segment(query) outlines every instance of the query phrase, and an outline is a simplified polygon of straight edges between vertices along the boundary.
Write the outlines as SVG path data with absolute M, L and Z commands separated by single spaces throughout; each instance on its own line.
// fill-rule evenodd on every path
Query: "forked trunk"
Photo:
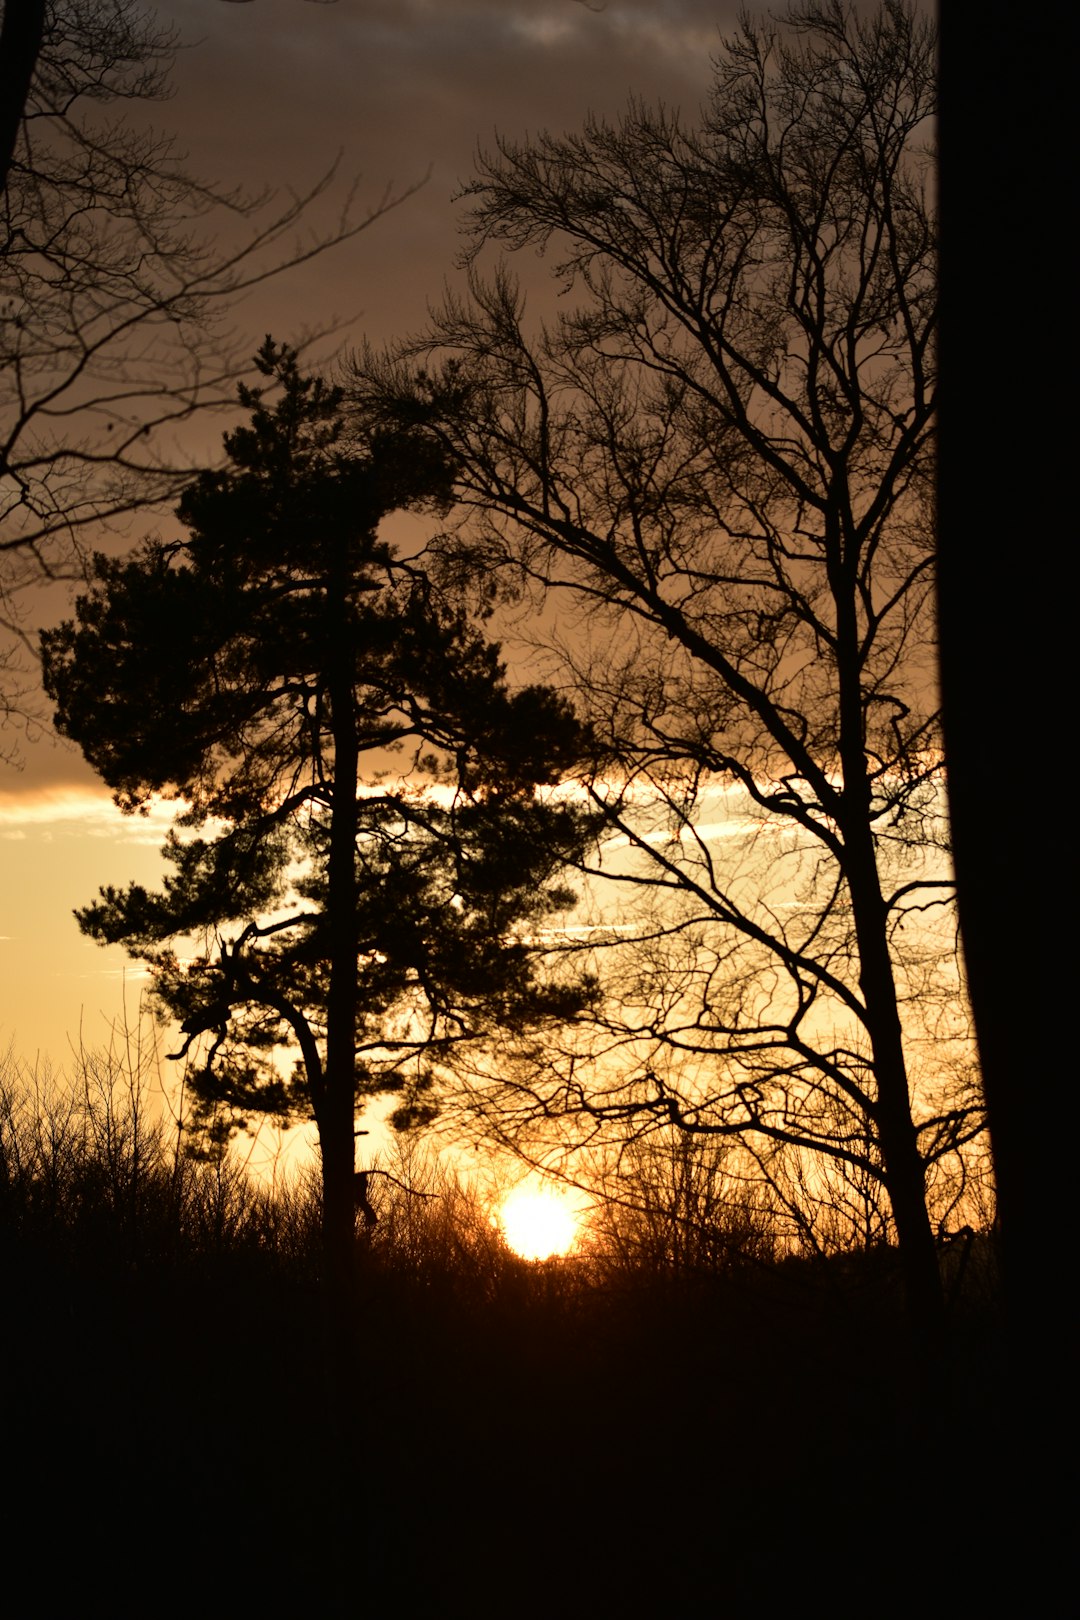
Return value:
M 935 1240 L 926 1203 L 925 1169 L 913 1116 L 894 973 L 888 945 L 886 908 L 880 889 L 869 830 L 857 840 L 848 876 L 860 958 L 860 979 L 865 1011 L 865 1023 L 871 1040 L 877 1089 L 875 1116 L 890 1201 L 895 1220 L 908 1316 L 917 1341 L 929 1351 L 938 1339 L 943 1322 L 944 1298 Z
M 912 1111 L 903 1032 L 889 936 L 889 912 L 882 891 L 874 829 L 873 798 L 867 760 L 865 697 L 862 685 L 862 641 L 857 606 L 859 591 L 854 565 L 861 553 L 854 540 L 858 528 L 850 507 L 846 481 L 840 481 L 838 507 L 828 527 L 829 572 L 837 614 L 837 667 L 839 679 L 839 750 L 844 783 L 838 813 L 844 848 L 843 862 L 857 944 L 864 1024 L 871 1045 L 877 1094 L 873 1112 L 897 1234 L 908 1318 L 917 1344 L 929 1353 L 937 1343 L 944 1322 L 944 1298 L 935 1243 L 926 1202 L 926 1176 Z

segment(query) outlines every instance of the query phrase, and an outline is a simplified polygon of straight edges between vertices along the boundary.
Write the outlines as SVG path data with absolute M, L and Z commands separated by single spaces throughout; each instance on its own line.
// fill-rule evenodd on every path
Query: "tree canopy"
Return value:
M 914 1010 L 932 1009 L 938 1035 L 962 1036 L 965 1020 L 951 937 L 923 926 L 951 897 L 941 800 L 932 592 L 937 245 L 928 132 L 936 110 L 934 25 L 900 0 L 866 14 L 837 0 L 793 7 L 777 26 L 746 20 L 718 55 L 714 91 L 698 125 L 634 101 L 618 123 L 590 120 L 580 134 L 498 142 L 467 186 L 470 296 L 451 296 L 426 334 L 356 365 L 355 394 L 365 410 L 425 433 L 451 457 L 464 521 L 445 551 L 447 567 L 476 566 L 577 603 L 578 627 L 560 643 L 607 759 L 589 791 L 634 862 L 616 872 L 643 904 L 633 946 L 623 919 L 588 1065 L 578 1036 L 513 1092 L 479 1100 L 517 1122 L 575 1114 L 589 1129 L 738 1135 L 770 1175 L 784 1156 L 886 1189 L 916 1317 L 935 1319 L 941 1298 L 927 1199 L 931 1169 L 948 1161 L 954 1189 L 963 1181 L 963 1146 L 981 1127 L 978 1099 L 955 1070 L 956 1040 L 931 1043 Z M 506 259 L 482 273 L 489 248 L 549 253 L 569 308 L 548 323 L 531 322 Z
M 538 941 L 542 920 L 573 902 L 560 873 L 582 850 L 590 818 L 536 787 L 556 785 L 579 759 L 584 735 L 567 702 L 545 687 L 509 689 L 496 647 L 434 589 L 422 569 L 379 538 L 378 523 L 393 510 L 435 508 L 448 497 L 450 472 L 442 452 L 407 432 L 344 436 L 339 395 L 268 340 L 257 363 L 279 395 L 240 390 L 251 421 L 226 437 L 227 466 L 200 476 L 179 503 L 186 539 L 147 543 L 129 560 L 96 559 L 93 588 L 77 602 L 77 617 L 43 636 L 45 678 L 61 731 L 74 739 L 129 812 L 159 793 L 183 803 L 164 852 L 170 871 L 160 892 L 110 889 L 77 915 L 84 930 L 101 941 L 120 942 L 151 965 L 158 1002 L 181 1026 L 194 1089 L 208 1114 L 232 1123 L 256 1110 L 317 1120 L 323 1159 L 327 1225 L 343 1257 L 352 1231 L 355 1114 L 372 1096 L 399 1091 L 402 1120 L 430 1113 L 432 1085 L 460 1048 L 490 1032 L 574 1016 L 591 991 L 585 976 L 544 971 Z

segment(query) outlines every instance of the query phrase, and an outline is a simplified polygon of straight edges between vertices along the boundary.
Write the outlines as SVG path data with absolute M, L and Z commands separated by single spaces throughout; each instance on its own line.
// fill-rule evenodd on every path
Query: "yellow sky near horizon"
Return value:
M 11 1044 L 25 1061 L 46 1060 L 54 1067 L 67 1065 L 80 1042 L 91 1047 L 105 1046 L 115 1025 L 136 1018 L 147 972 L 120 948 L 103 948 L 80 934 L 72 908 L 91 901 L 102 884 L 140 881 L 156 885 L 161 877 L 160 847 L 170 819 L 159 812 L 147 818 L 122 817 L 104 789 L 44 788 L 20 797 L 0 791 L 0 1052 Z

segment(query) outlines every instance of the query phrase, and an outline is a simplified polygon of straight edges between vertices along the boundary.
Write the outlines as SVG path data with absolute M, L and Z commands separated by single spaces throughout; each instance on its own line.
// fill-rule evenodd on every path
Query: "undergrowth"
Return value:
M 657 1151 L 597 1172 L 598 1201 L 577 1254 L 535 1265 L 511 1253 L 494 1218 L 490 1191 L 466 1180 L 447 1159 L 413 1146 L 371 1169 L 372 1224 L 358 1221 L 354 1288 L 344 1320 L 321 1285 L 318 1179 L 312 1170 L 262 1183 L 227 1153 L 200 1157 L 135 1068 L 115 1055 L 83 1055 L 73 1078 L 31 1070 L 10 1058 L 0 1078 L 0 1282 L 9 1320 L 1 1368 L 9 1400 L 5 1462 L 15 1490 L 10 1543 L 61 1530 L 73 1597 L 98 1581 L 111 1593 L 121 1571 L 186 1605 L 210 1588 L 220 1601 L 303 1604 L 349 1615 L 380 1599 L 477 1615 L 565 1612 L 689 1612 L 714 1601 L 721 1565 L 727 1612 L 754 1602 L 780 1523 L 793 1570 L 834 1531 L 839 1502 L 847 1502 L 847 1569 L 890 1556 L 893 1525 L 932 1461 L 947 1491 L 954 1457 L 978 1468 L 997 1385 L 996 1319 L 982 1254 L 967 1254 L 968 1291 L 931 1384 L 912 1365 L 886 1254 L 849 1255 L 831 1266 L 791 1255 L 765 1195 L 733 1174 L 722 1153 L 665 1164 Z

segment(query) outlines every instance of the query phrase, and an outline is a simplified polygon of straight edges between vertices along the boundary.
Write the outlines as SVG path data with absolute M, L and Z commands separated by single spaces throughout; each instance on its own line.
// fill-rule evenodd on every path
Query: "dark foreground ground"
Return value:
M 301 1265 L 258 1253 L 84 1261 L 47 1245 L 10 1241 L 4 1251 L 4 1441 L 6 1580 L 20 1614 L 65 1614 L 74 1605 L 112 1614 L 241 1613 L 520 1615 L 715 1615 L 979 1614 L 1015 1554 L 1016 1464 L 1004 1426 L 1004 1373 L 998 1316 L 985 1265 L 954 1304 L 944 1349 L 921 1366 L 910 1349 L 888 1267 L 749 1266 L 709 1278 L 630 1276 L 600 1281 L 565 1261 L 538 1267 L 507 1261 L 485 1276 L 415 1266 L 405 1273 L 361 1256 L 349 1325 L 330 1321 L 317 1282 Z

